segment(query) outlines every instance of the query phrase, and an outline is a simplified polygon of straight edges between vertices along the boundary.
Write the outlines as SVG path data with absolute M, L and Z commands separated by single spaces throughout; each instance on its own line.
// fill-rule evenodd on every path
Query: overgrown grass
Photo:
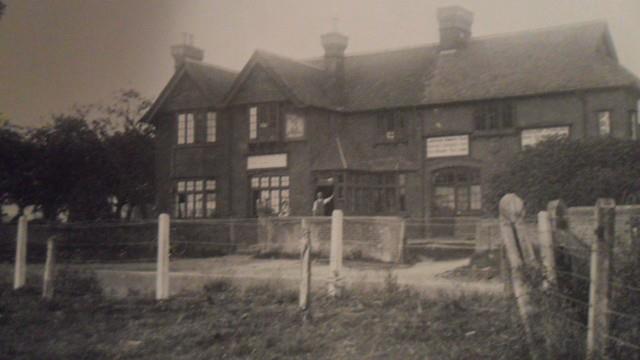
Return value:
M 398 285 L 390 271 L 384 286 L 372 291 L 347 291 L 336 300 L 322 294 L 312 293 L 311 322 L 303 323 L 297 305 L 297 292 L 283 289 L 275 282 L 239 290 L 223 279 L 206 284 L 202 292 L 161 302 L 139 299 L 115 300 L 97 296 L 79 296 L 72 291 L 59 291 L 54 302 L 48 303 L 39 300 L 39 289 L 28 288 L 18 292 L 11 291 L 10 284 L 0 284 L 0 358 L 47 359 L 51 358 L 86 359 L 164 359 L 181 358 L 185 359 L 240 358 L 264 359 L 287 358 L 345 359 L 395 358 L 412 359 L 512 359 L 527 356 L 519 325 L 510 318 L 513 309 L 501 298 L 477 296 L 457 297 L 444 296 L 437 300 L 430 300 L 411 290 Z M 91 293 L 92 286 L 81 285 Z

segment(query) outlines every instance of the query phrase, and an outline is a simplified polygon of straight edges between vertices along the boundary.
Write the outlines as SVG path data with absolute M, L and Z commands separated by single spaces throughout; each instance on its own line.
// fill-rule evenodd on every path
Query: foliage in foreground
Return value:
M 437 300 L 429 300 L 410 290 L 394 285 L 392 279 L 380 290 L 348 292 L 336 301 L 314 293 L 311 323 L 303 324 L 297 305 L 296 292 L 273 284 L 255 286 L 240 290 L 221 280 L 207 285 L 202 293 L 163 302 L 137 299 L 117 300 L 95 298 L 60 296 L 51 303 L 40 302 L 37 291 L 12 292 L 6 283 L 0 296 L 0 358 L 82 358 L 161 359 L 260 358 L 369 359 L 373 358 L 440 359 L 512 359 L 526 357 L 526 349 L 517 322 L 511 323 L 513 310 L 503 299 L 477 296 L 451 297 L 444 296 Z
M 563 139 L 552 139 L 541 143 L 534 147 L 527 148 L 515 156 L 507 165 L 505 169 L 491 178 L 486 203 L 497 205 L 501 197 L 507 193 L 515 193 L 523 198 L 529 214 L 545 209 L 548 202 L 555 199 L 562 199 L 570 206 L 593 206 L 599 197 L 607 197 L 614 198 L 618 204 L 640 201 L 640 168 L 637 163 L 640 158 L 640 141 L 599 138 L 599 139 L 575 141 Z

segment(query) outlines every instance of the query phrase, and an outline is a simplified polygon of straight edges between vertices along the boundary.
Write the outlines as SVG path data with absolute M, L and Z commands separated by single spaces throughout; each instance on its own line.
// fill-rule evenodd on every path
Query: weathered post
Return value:
M 511 193 L 503 196 L 499 203 L 500 223 L 500 228 L 506 254 L 511 270 L 511 278 L 514 295 L 517 302 L 519 311 L 524 327 L 532 358 L 537 360 L 546 358 L 543 354 L 534 333 L 531 320 L 534 310 L 530 297 L 531 289 L 524 279 L 523 267 L 524 263 L 524 255 L 518 240 L 523 238 L 516 233 L 516 223 L 521 222 L 525 213 L 523 201 L 516 195 Z
M 611 255 L 615 233 L 615 200 L 608 198 L 599 198 L 595 206 L 595 214 L 597 225 L 596 232 L 597 238 L 591 244 L 590 286 L 587 346 L 587 359 L 601 359 L 606 357 L 607 339 L 609 326 L 608 311 L 608 305 L 610 289 Z
M 169 298 L 169 248 L 170 220 L 169 215 L 164 213 L 159 215 L 158 222 L 158 245 L 157 262 L 156 285 L 156 300 L 163 300 Z
M 398 261 L 399 263 L 403 263 L 405 262 L 406 240 L 406 219 L 402 218 L 400 219 L 399 240 L 399 254 Z
M 311 272 L 311 243 L 310 232 L 307 219 L 302 219 L 301 224 L 302 233 L 301 244 L 302 275 L 301 279 L 299 299 L 299 307 L 303 315 L 303 321 L 309 320 L 310 316 L 310 294 Z
M 342 210 L 334 210 L 332 214 L 331 225 L 331 238 L 330 261 L 330 271 L 328 289 L 328 294 L 333 297 L 340 295 L 341 289 L 341 277 L 343 254 L 343 214 Z
M 550 286 L 555 286 L 557 280 L 556 275 L 556 271 L 555 256 L 553 246 L 553 240 L 549 215 L 547 211 L 540 211 L 538 214 L 538 235 L 540 246 L 540 254 L 544 268 L 545 276 L 543 285 L 544 289 Z
M 53 297 L 54 292 L 55 276 L 55 245 L 56 237 L 52 235 L 47 241 L 47 248 L 45 265 L 43 277 L 43 281 L 42 296 L 44 299 L 51 300 Z
M 16 239 L 16 248 L 14 270 L 14 289 L 18 289 L 24 286 L 26 282 L 26 274 L 27 266 L 26 262 L 27 258 L 27 234 L 28 228 L 26 216 L 21 216 L 18 221 L 18 225 Z

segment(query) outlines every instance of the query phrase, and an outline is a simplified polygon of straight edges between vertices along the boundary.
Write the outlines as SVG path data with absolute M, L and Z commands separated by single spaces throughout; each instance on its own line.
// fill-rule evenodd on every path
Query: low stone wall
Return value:
M 629 248 L 632 241 L 632 232 L 635 226 L 636 231 L 640 231 L 640 205 L 620 205 L 616 207 L 616 219 L 615 223 L 616 245 L 617 248 Z M 567 209 L 567 219 L 569 230 L 588 246 L 595 238 L 596 221 L 594 207 L 588 207 L 571 207 Z M 501 245 L 500 230 L 497 218 L 485 218 L 479 220 L 476 229 L 476 252 L 488 251 L 498 249 Z M 532 218 L 525 222 L 525 236 L 532 240 L 534 244 L 537 244 L 537 225 L 535 219 Z
M 348 259 L 371 259 L 386 262 L 402 262 L 403 243 L 401 232 L 402 219 L 398 217 L 344 217 L 343 232 L 343 245 L 344 257 Z M 264 253 L 278 253 L 290 255 L 297 255 L 300 251 L 300 242 L 302 235 L 302 217 L 269 217 L 259 219 L 259 243 Z M 331 217 L 308 217 L 307 219 L 310 229 L 312 252 L 323 257 L 329 256 L 330 250 L 331 228 Z

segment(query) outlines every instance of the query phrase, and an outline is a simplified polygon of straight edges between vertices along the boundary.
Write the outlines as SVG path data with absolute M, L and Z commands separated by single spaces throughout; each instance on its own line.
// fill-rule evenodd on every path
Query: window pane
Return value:
M 193 217 L 194 213 L 194 206 L 195 198 L 194 194 L 188 194 L 186 200 L 187 200 L 186 205 L 186 210 L 185 217 Z
M 194 114 L 192 113 L 188 113 L 190 114 L 186 114 L 186 143 L 193 143 L 194 141 L 194 136 L 195 132 L 194 125 Z
M 273 178 L 272 176 L 270 181 L 271 187 L 279 187 L 280 185 L 280 178 L 278 176 L 274 176 Z
M 481 210 L 482 206 L 482 201 L 481 186 L 479 185 L 475 185 L 471 186 L 471 196 L 470 205 L 472 210 Z
M 186 191 L 190 192 L 194 190 L 194 181 L 186 181 Z
M 249 138 L 252 139 L 256 139 L 257 137 L 257 122 L 258 120 L 257 107 L 251 107 L 249 111 Z
M 177 143 L 182 145 L 185 141 L 185 135 L 186 123 L 185 116 L 184 114 L 180 114 L 179 116 L 178 114 L 178 126 Z
M 207 180 L 206 183 L 205 188 L 206 186 L 206 190 L 215 190 L 216 188 L 216 180 Z
M 178 192 L 184 192 L 185 190 L 185 182 L 183 181 L 179 181 L 177 186 Z
M 251 187 L 254 189 L 259 188 L 259 178 L 257 177 L 252 177 L 251 180 Z
M 202 191 L 203 187 L 203 181 L 201 180 L 197 180 L 199 181 L 195 181 L 195 191 Z
M 452 187 L 436 187 L 434 193 L 434 202 L 436 207 L 441 209 L 445 209 L 454 210 L 455 206 L 454 199 L 455 199 L 454 188 Z
M 269 186 L 269 177 L 261 177 L 260 182 L 261 189 L 262 188 L 268 188 Z
M 288 187 L 289 185 L 289 176 L 282 176 L 281 179 L 281 186 L 284 187 Z
M 206 217 L 212 217 L 215 215 L 216 205 L 216 194 L 214 193 L 208 193 L 206 199 Z
M 289 198 L 289 190 L 282 190 L 281 192 L 281 196 L 282 200 L 287 200 L 288 202 Z
M 609 135 L 610 133 L 610 112 L 608 111 L 601 111 L 603 112 L 598 112 L 597 116 L 598 120 L 599 132 L 600 135 Z
M 469 209 L 469 187 L 465 186 L 463 187 L 458 187 L 456 190 L 456 206 L 457 210 L 461 210 L 464 211 Z
M 208 112 L 207 115 L 207 142 L 215 142 L 216 140 L 216 127 L 217 123 L 216 114 L 215 112 Z
M 204 194 L 202 193 L 196 193 L 195 196 L 195 218 L 199 218 L 203 217 L 204 213 L 203 210 L 204 202 L 203 204 L 204 198 Z
M 271 190 L 270 200 L 271 202 L 271 207 L 276 213 L 279 212 L 280 205 L 280 201 L 279 190 Z

